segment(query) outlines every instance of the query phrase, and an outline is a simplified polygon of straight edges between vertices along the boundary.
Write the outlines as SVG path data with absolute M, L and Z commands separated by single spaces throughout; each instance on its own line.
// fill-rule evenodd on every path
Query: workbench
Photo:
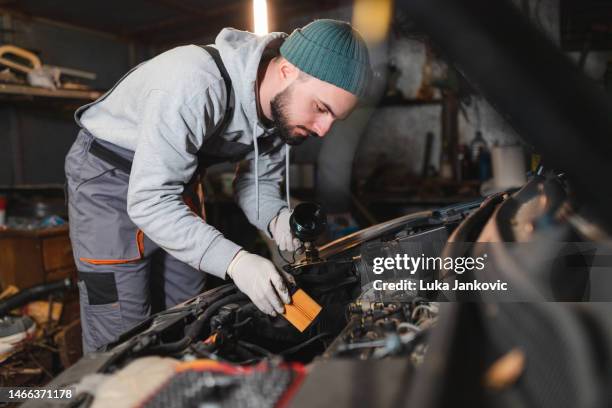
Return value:
M 0 288 L 4 289 L 9 285 L 14 285 L 21 289 L 27 288 L 35 285 L 68 277 L 76 278 L 76 267 L 74 263 L 71 244 L 69 239 L 68 224 L 55 227 L 31 230 L 0 229 Z

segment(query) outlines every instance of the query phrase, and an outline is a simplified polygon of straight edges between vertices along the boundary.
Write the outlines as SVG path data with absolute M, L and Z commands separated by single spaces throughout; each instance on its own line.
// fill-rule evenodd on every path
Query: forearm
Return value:
M 216 229 L 192 212 L 182 199 L 182 193 L 199 165 L 195 153 L 200 147 L 207 128 L 212 127 L 221 119 L 215 114 L 219 109 L 220 101 L 207 91 L 201 98 L 183 100 L 170 97 L 166 92 L 153 91 L 149 96 L 140 129 L 141 135 L 134 157 L 129 185 L 127 211 L 132 220 L 148 237 L 174 257 L 194 267 L 224 278 L 229 263 L 240 247 L 227 239 Z M 201 108 L 193 111 L 191 106 Z M 209 118 L 209 123 L 203 118 Z
M 172 256 L 196 268 L 224 279 L 228 265 L 241 247 L 224 237 L 222 233 L 192 212 L 183 202 L 180 195 L 169 191 L 150 191 L 137 185 L 130 189 L 128 196 L 128 212 L 133 222 L 153 241 Z

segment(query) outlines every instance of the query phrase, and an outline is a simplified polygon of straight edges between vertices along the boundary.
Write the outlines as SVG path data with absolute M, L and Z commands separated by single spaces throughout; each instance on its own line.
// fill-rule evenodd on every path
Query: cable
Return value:
M 264 355 L 269 358 L 274 358 L 275 354 L 266 349 L 255 344 L 240 340 L 236 342 L 239 345 L 250 351 L 253 351 L 258 353 Z
M 169 309 L 161 311 L 151 316 L 152 317 L 166 316 L 167 315 L 178 313 L 191 310 L 192 309 L 196 309 L 198 305 L 197 304 L 193 304 L 191 305 L 174 308 Z
M 330 335 L 330 333 L 326 332 L 324 332 L 317 335 L 302 343 L 285 350 L 279 353 L 281 355 L 289 355 L 294 353 L 305 347 L 322 338 Z
M 177 341 L 169 343 L 164 343 L 159 345 L 153 346 L 146 350 L 145 349 L 145 353 L 150 354 L 160 353 L 161 354 L 172 354 L 183 350 L 191 343 L 192 339 L 189 337 L 185 337 Z
M 61 292 L 67 290 L 72 286 L 72 282 L 70 278 L 66 278 L 64 279 L 55 281 L 48 283 L 41 284 L 28 288 L 24 289 L 16 294 L 4 300 L 0 301 L 0 316 L 3 316 L 7 314 L 12 310 L 20 307 L 34 300 L 45 297 L 51 293 L 56 292 Z
M 223 298 L 211 304 L 204 312 L 196 321 L 192 323 L 187 332 L 186 337 L 193 339 L 200 334 L 206 323 L 218 309 L 227 304 L 246 298 L 246 294 L 239 292 Z
M 284 257 L 279 247 L 277 245 L 276 247 L 278 254 L 283 260 L 285 262 L 288 264 L 295 262 L 295 256 L 293 257 L 293 261 L 294 262 L 290 261 Z
M 187 305 L 186 306 L 176 307 L 161 311 L 151 316 L 153 318 L 166 315 L 178 313 L 185 311 L 192 311 L 196 312 L 200 309 L 204 308 L 208 305 L 215 302 L 209 303 L 212 299 L 218 300 L 227 292 L 234 290 L 234 285 L 230 284 L 226 284 L 225 287 L 219 287 L 211 290 L 215 290 L 215 293 L 211 294 L 210 299 L 203 300 L 199 302 L 194 302 Z
M 211 304 L 195 322 L 194 321 L 187 331 L 185 337 L 177 341 L 169 343 L 161 344 L 149 347 L 144 347 L 135 352 L 144 354 L 157 353 L 171 354 L 179 352 L 189 346 L 192 342 L 200 333 L 208 321 L 217 310 L 226 304 L 242 299 L 247 296 L 241 292 L 239 292 L 221 299 Z
M 216 355 L 206 350 L 198 350 L 193 344 L 189 346 L 189 350 L 195 354 L 199 357 L 204 358 L 221 361 L 225 361 Z
M 304 342 L 283 351 L 277 354 L 282 356 L 289 355 L 294 353 L 324 337 L 330 336 L 331 334 L 327 332 L 323 332 L 311 338 Z M 255 344 L 239 340 L 237 344 L 247 349 L 247 350 L 256 352 L 268 358 L 273 358 L 277 355 L 266 349 Z M 259 361 L 262 359 L 250 359 L 248 360 L 244 360 L 236 364 L 246 364 L 257 361 Z
M 233 327 L 235 329 L 243 326 L 250 322 L 253 318 L 254 317 L 250 316 L 240 322 L 234 324 Z

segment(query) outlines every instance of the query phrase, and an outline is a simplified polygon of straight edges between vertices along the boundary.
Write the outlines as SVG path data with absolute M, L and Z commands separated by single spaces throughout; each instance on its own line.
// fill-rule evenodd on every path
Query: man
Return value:
M 291 234 L 289 223 L 290 212 L 280 193 L 280 184 L 287 167 L 289 145 L 297 145 L 309 136 L 324 137 L 336 119 L 346 119 L 364 93 L 371 73 L 367 46 L 348 23 L 331 20 L 317 20 L 291 34 L 277 33 L 261 36 L 232 29 L 222 29 L 213 47 L 185 46 L 170 50 L 138 66 L 123 77 L 111 90 L 98 100 L 77 110 L 75 117 L 81 130 L 65 161 L 69 202 L 70 232 L 78 270 L 84 350 L 90 352 L 108 343 L 149 315 L 151 308 L 150 281 L 151 269 L 160 269 L 163 274 L 166 307 L 170 307 L 200 293 L 204 282 L 202 271 L 224 278 L 230 277 L 262 312 L 272 315 L 282 312 L 291 299 L 281 275 L 269 260 L 245 251 L 199 217 L 192 191 L 199 172 L 210 165 L 224 161 L 239 162 L 235 182 L 235 199 L 251 223 L 275 240 L 281 250 L 294 250 L 300 244 Z

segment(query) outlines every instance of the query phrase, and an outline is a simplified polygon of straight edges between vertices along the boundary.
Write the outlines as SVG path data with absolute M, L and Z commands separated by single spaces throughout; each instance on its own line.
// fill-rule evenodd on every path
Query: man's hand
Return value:
M 292 212 L 287 209 L 283 209 L 269 224 L 269 230 L 273 238 L 281 251 L 294 251 L 300 247 L 301 243 L 299 239 L 293 236 L 290 228 L 289 221 Z
M 269 315 L 275 316 L 278 313 L 284 313 L 284 308 L 283 303 L 288 304 L 291 302 L 290 294 L 279 272 L 271 261 L 260 256 L 241 250 L 236 255 L 227 269 L 227 273 L 234 281 L 239 290 L 246 294 L 261 311 Z

